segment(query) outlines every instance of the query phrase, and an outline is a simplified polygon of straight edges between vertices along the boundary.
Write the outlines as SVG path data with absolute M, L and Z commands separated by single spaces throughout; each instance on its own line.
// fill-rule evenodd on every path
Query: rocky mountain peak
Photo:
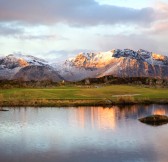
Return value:
M 149 52 L 145 50 L 141 49 L 140 49 L 137 51 L 136 51 L 129 49 L 120 50 L 122 49 L 115 49 L 117 50 L 113 50 L 113 57 L 119 58 L 122 57 L 126 57 L 136 59 L 147 59 L 151 57 L 152 53 L 153 52 Z
M 1 68 L 5 68 L 12 69 L 19 67 L 24 67 L 29 65 L 29 63 L 25 60 L 22 58 L 15 57 L 15 56 L 11 54 L 5 57 L 0 59 L 0 64 Z

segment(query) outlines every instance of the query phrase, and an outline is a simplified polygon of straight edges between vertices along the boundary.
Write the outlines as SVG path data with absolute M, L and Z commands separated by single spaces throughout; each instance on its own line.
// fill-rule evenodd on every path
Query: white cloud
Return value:
M 146 0 L 142 0 L 143 4 L 139 7 L 134 7 L 134 4 L 130 4 L 134 0 L 129 0 L 130 5 L 124 6 L 124 2 L 120 5 L 115 6 L 115 3 L 111 4 L 100 4 L 93 0 L 63 0 L 59 1 L 53 0 L 44 1 L 40 0 L 0 0 L 0 40 L 1 48 L 0 53 L 4 53 L 8 54 L 16 51 L 20 51 L 24 54 L 30 54 L 38 56 L 54 58 L 67 57 L 82 51 L 81 49 L 86 49 L 83 51 L 106 51 L 115 48 L 128 48 L 137 49 L 142 48 L 151 51 L 162 53 L 168 52 L 167 41 L 166 35 L 168 34 L 168 3 L 159 3 L 155 6 L 145 5 Z M 154 0 L 147 0 L 151 2 L 157 2 Z M 117 2 L 118 5 L 119 1 L 115 0 L 112 2 Z M 140 1 L 135 3 L 141 3 Z

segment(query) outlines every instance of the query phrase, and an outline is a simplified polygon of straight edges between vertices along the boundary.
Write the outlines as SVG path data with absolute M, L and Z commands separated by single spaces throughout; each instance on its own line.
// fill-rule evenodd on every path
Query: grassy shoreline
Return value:
M 84 86 L 80 87 L 76 86 L 60 86 L 52 88 L 36 88 L 32 89 L 28 88 L 23 88 L 1 89 L 0 92 L 0 106 L 3 107 L 23 107 L 21 106 L 28 107 L 28 106 L 35 107 L 60 107 L 83 106 L 100 106 L 123 105 L 146 104 L 168 104 L 168 88 L 153 88 L 137 86 L 121 85 L 111 85 L 107 86 L 101 85 L 89 87 Z
M 109 106 L 119 106 L 136 105 L 144 105 L 157 104 L 168 105 L 168 102 L 166 101 L 149 101 L 135 102 L 129 103 L 131 102 L 119 103 L 115 103 L 115 102 L 110 104 L 105 102 L 101 101 L 97 103 L 98 102 L 88 102 L 84 100 L 82 101 L 84 102 L 69 102 L 69 101 L 67 102 L 66 100 L 62 102 L 61 103 L 59 99 L 57 102 L 45 103 L 47 102 L 36 102 L 35 104 L 31 102 L 26 102 L 26 103 L 24 102 L 23 104 L 23 101 L 19 101 L 13 104 L 13 103 L 8 104 L 4 103 L 0 105 L 0 107 L 71 107 L 88 106 L 100 106 L 104 107 Z

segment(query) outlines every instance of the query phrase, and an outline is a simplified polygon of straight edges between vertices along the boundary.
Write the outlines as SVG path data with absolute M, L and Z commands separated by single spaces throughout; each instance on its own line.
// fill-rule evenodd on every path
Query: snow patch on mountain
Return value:
M 49 63 L 43 59 L 35 57 L 30 55 L 16 54 L 12 54 L 7 56 L 8 58 L 9 56 L 12 60 L 12 58 L 20 60 L 18 59 L 20 59 L 24 60 L 28 63 L 32 65 L 46 65 Z

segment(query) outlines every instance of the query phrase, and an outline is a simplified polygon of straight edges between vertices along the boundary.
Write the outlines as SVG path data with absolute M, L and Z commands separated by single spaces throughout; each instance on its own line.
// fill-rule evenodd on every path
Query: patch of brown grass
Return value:
M 2 104 L 4 100 L 4 97 L 1 93 L 0 95 L 0 104 Z
M 130 104 L 135 103 L 135 98 L 131 96 L 119 96 L 117 99 L 117 103 L 122 104 Z

